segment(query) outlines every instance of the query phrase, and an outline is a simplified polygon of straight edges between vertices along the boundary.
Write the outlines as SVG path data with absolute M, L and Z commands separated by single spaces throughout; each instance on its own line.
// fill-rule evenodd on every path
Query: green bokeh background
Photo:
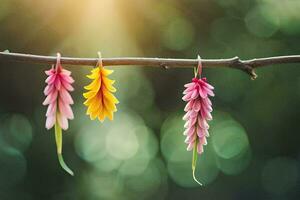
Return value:
M 116 80 L 117 96 L 120 101 L 113 123 L 107 120 L 103 123 L 88 120 L 83 103 L 83 86 L 90 81 L 84 77 L 93 67 L 81 66 L 64 66 L 72 71 L 75 80 L 73 96 L 75 103 L 73 107 L 75 119 L 70 122 L 70 129 L 64 133 L 64 158 L 76 175 L 71 177 L 61 170 L 57 161 L 53 130 L 48 131 L 44 128 L 46 107 L 42 106 L 45 71 L 51 67 L 46 65 L 6 62 L 0 61 L 0 199 L 53 200 L 83 199 L 87 200 L 106 199 L 110 200 L 172 199 L 218 199 L 227 200 L 244 199 L 300 199 L 299 117 L 300 111 L 300 64 L 292 64 L 271 66 L 257 70 L 258 79 L 253 81 L 244 73 L 231 69 L 204 69 L 204 75 L 215 88 L 213 120 L 210 124 L 210 136 L 204 154 L 199 158 L 196 175 L 205 186 L 200 188 L 193 180 L 191 173 L 191 152 L 186 152 L 184 141 L 182 120 L 184 103 L 181 99 L 184 84 L 190 81 L 193 75 L 192 69 L 169 69 L 129 66 L 114 67 L 115 71 L 111 77 Z M 138 56 L 145 57 L 195 58 L 199 54 L 204 58 L 226 58 L 236 56 L 245 59 L 300 53 L 300 1 L 294 0 L 279 1 L 273 0 L 67 0 L 38 1 L 34 0 L 0 0 L 0 51 L 8 49 L 12 52 L 52 55 L 59 51 L 63 56 L 82 57 L 96 57 L 99 49 L 104 57 Z

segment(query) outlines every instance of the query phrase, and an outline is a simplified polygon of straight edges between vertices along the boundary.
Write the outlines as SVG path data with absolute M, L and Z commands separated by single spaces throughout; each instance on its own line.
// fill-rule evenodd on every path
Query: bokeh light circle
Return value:
M 193 25 L 187 20 L 179 17 L 174 19 L 167 25 L 163 34 L 163 43 L 167 48 L 178 51 L 183 50 L 187 48 L 191 45 L 194 40 L 195 36 L 195 31 Z
M 244 129 L 236 122 L 232 120 L 228 120 L 214 127 L 212 133 L 211 131 L 212 139 L 212 145 L 217 155 L 221 157 L 221 158 L 228 159 L 232 158 L 238 155 L 248 149 L 249 143 L 247 135 Z
M 277 15 L 272 15 L 274 19 L 270 20 L 268 19 L 270 19 L 268 15 L 271 14 L 267 12 L 270 10 L 263 9 L 261 6 L 257 6 L 246 15 L 245 20 L 246 25 L 249 31 L 255 35 L 261 37 L 269 37 L 273 35 L 279 28 L 279 19 Z
M 28 148 L 32 141 L 32 132 L 33 132 L 31 123 L 30 122 L 26 116 L 21 114 L 5 114 L 1 117 L 0 122 L 0 129 L 2 133 L 0 136 L 0 139 L 5 143 L 23 152 L 24 151 Z
M 105 142 L 104 140 L 99 138 L 101 133 L 105 131 L 104 127 L 100 127 L 100 124 L 96 123 L 88 123 L 80 129 L 79 133 L 76 135 L 75 142 L 75 149 L 77 153 L 80 157 L 86 161 L 91 162 L 96 162 L 100 160 L 106 155 L 105 146 Z
M 138 175 L 143 174 L 152 159 L 154 159 L 158 151 L 158 142 L 157 140 L 150 129 L 144 126 L 139 126 L 134 129 L 140 145 L 139 146 L 138 153 L 129 159 L 123 161 L 120 167 L 119 171 L 121 175 L 126 177 L 127 176 Z
M 19 114 L 15 114 L 11 116 L 9 126 L 11 142 L 12 143 L 11 145 L 22 151 L 26 150 L 29 146 L 31 144 L 32 138 L 32 126 L 30 122 L 24 115 Z
M 128 127 L 128 123 L 123 123 L 125 124 L 121 124 L 117 127 L 112 127 L 108 132 L 105 143 L 108 154 L 112 156 L 117 159 L 124 160 L 128 159 L 132 157 L 136 154 L 139 147 L 138 139 L 137 138 L 136 134 L 132 131 L 132 127 Z

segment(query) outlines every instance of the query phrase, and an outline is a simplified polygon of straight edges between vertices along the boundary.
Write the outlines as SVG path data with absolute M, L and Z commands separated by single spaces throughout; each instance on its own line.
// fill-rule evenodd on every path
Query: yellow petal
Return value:
M 100 102 L 102 101 L 91 104 L 90 105 L 87 110 L 87 114 L 88 112 L 90 114 L 95 112 L 98 111 L 101 106 L 102 102 Z
M 103 93 L 106 98 L 110 101 L 117 104 L 118 102 L 119 104 L 119 102 L 114 95 L 107 90 L 103 90 Z
M 94 97 L 90 98 L 87 99 L 83 104 L 87 106 L 88 106 L 95 101 L 97 101 L 97 99 L 95 95 Z
M 104 98 L 104 102 L 103 100 L 105 106 L 107 110 L 112 111 L 116 111 L 116 107 L 114 103 L 110 101 L 106 98 Z
M 104 115 L 105 115 L 111 120 L 113 120 L 113 112 L 107 109 L 107 107 L 104 107 L 103 111 L 104 109 Z
M 105 118 L 104 107 L 102 107 L 102 108 L 98 114 L 98 117 L 99 121 L 103 122 Z
M 108 85 L 112 85 L 115 81 L 116 80 L 112 80 L 106 77 L 103 77 L 102 80 L 105 86 Z
M 96 68 L 91 71 L 92 73 L 89 75 L 86 76 L 90 79 L 95 79 L 99 77 L 100 77 L 99 68 Z
M 97 93 L 97 91 L 91 91 L 83 93 L 83 96 L 88 99 L 89 98 L 90 98 L 94 97 Z
M 98 67 L 95 68 L 90 71 L 93 73 L 99 73 L 100 72 L 100 68 Z
M 102 67 L 101 72 L 103 76 L 107 76 L 113 73 L 115 71 L 107 69 L 103 68 Z
M 117 91 L 116 88 L 109 84 L 110 85 L 107 85 L 103 86 L 107 88 L 106 89 L 110 91 L 111 92 L 116 92 Z
M 98 110 L 94 111 L 94 112 L 90 114 L 90 119 L 93 120 L 97 118 L 99 110 Z
M 90 99 L 92 98 L 88 99 L 83 103 L 85 106 L 89 106 L 90 104 L 92 99 Z
M 84 87 L 86 90 L 90 90 L 97 91 L 100 89 L 101 85 L 101 77 L 94 79 L 90 84 Z

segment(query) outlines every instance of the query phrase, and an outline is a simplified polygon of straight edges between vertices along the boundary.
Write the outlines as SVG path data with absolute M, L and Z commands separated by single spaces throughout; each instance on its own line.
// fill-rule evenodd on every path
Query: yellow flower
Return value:
M 113 120 L 113 112 L 117 112 L 116 104 L 120 102 L 116 98 L 112 93 L 116 92 L 116 88 L 112 86 L 115 81 L 108 78 L 107 76 L 114 72 L 111 70 L 105 69 L 102 65 L 92 70 L 90 75 L 86 75 L 89 79 L 93 80 L 90 84 L 84 87 L 89 92 L 86 92 L 82 95 L 87 99 L 84 103 L 88 108 L 86 114 L 93 120 L 97 118 L 102 122 L 104 121 L 105 117 L 107 117 L 111 120 Z

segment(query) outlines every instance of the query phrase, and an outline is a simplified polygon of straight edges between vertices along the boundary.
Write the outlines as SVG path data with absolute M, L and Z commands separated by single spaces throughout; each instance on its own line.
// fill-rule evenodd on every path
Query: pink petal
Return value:
M 62 116 L 59 112 L 57 116 L 58 123 L 63 130 L 67 130 L 68 128 L 68 122 L 67 118 L 63 115 Z
M 69 83 L 73 83 L 74 81 L 74 79 L 70 76 L 66 76 L 68 75 L 61 74 L 61 78 L 65 80 L 65 81 Z
M 61 74 L 68 76 L 72 75 L 71 74 L 71 71 L 64 69 L 62 69 Z
M 206 98 L 207 97 L 207 93 L 200 87 L 199 88 L 199 94 L 202 98 Z
M 197 90 L 193 90 L 191 97 L 192 99 L 196 99 L 197 98 L 199 94 Z
M 74 89 L 71 84 L 67 82 L 63 79 L 61 79 L 61 82 L 64 88 L 69 91 L 73 91 Z
M 59 102 L 58 100 L 60 114 L 65 116 L 65 117 L 69 119 L 73 119 L 74 117 L 73 112 L 70 106 L 71 105 L 66 104 L 62 101 L 59 99 Z
M 189 129 L 185 129 L 183 133 L 183 135 L 187 135 L 188 131 L 189 131 Z
M 199 143 L 198 142 L 197 148 L 197 152 L 200 154 L 202 154 L 204 150 L 203 149 L 203 145 L 202 145 Z
M 184 128 L 189 128 L 189 121 L 186 121 L 184 125 Z
M 64 88 L 62 87 L 59 93 L 60 96 L 62 101 L 67 104 L 72 104 L 74 103 L 72 98 L 68 91 Z
M 194 147 L 195 143 L 193 142 L 192 142 L 188 144 L 187 151 L 191 151 Z
M 202 83 L 204 87 L 209 88 L 207 89 L 213 90 L 215 88 L 213 86 L 208 83 L 203 81 Z
M 206 112 L 206 120 L 210 121 L 211 120 L 213 119 L 211 113 L 210 112 Z
M 190 118 L 188 122 L 189 122 L 189 127 L 193 126 L 196 122 L 197 121 L 197 117 L 193 117 L 195 118 Z
M 188 88 L 191 87 L 192 87 L 196 84 L 193 82 L 191 83 L 185 84 L 184 87 Z
M 199 144 L 203 145 L 207 145 L 207 141 L 206 137 L 202 137 L 201 139 L 200 137 Z
M 53 102 L 57 99 L 58 93 L 55 89 L 54 91 L 47 96 L 43 103 L 43 105 L 47 105 Z
M 195 127 L 190 127 L 186 129 L 185 130 L 183 134 L 184 135 L 193 135 L 194 131 L 195 131 Z
M 185 94 L 195 89 L 195 86 L 191 86 L 193 87 L 189 87 L 184 90 L 183 94 Z
M 191 97 L 192 93 L 190 92 L 188 93 L 182 97 L 182 100 L 187 101 L 189 101 Z
M 50 116 L 46 118 L 46 122 L 45 126 L 47 130 L 48 128 L 48 130 L 52 128 L 54 126 L 56 118 L 55 120 L 55 116 Z
M 44 95 L 47 95 L 45 96 L 50 95 L 48 94 L 54 91 L 52 91 L 53 89 L 53 85 L 47 85 L 44 90 Z
M 186 94 L 192 90 L 187 90 L 190 88 L 188 88 L 182 92 L 184 93 L 182 94 Z
M 209 98 L 204 98 L 203 101 L 205 101 L 206 104 L 211 105 L 212 105 L 212 103 Z
M 206 91 L 204 92 L 211 96 L 214 96 L 214 92 L 211 90 L 204 87 L 202 87 L 203 91 Z
M 195 126 L 191 126 L 193 127 L 189 127 L 187 132 L 187 136 L 189 136 L 194 135 L 195 131 Z
M 206 101 L 203 100 L 201 103 L 202 109 L 204 109 L 209 112 L 212 112 L 213 109 L 212 109 L 211 105 L 207 104 Z
M 45 74 L 49 76 L 54 74 L 55 72 L 56 71 L 52 68 L 53 69 L 47 70 L 46 69 Z
M 55 116 L 56 112 L 57 105 L 56 107 L 57 104 L 55 100 L 54 102 L 50 103 L 48 106 L 46 114 L 47 117 L 54 116 Z
M 200 110 L 202 118 L 206 119 L 207 120 L 212 120 L 212 114 L 211 116 L 210 112 L 206 111 L 203 109 Z
M 185 140 L 185 143 L 190 143 L 195 141 L 196 137 L 196 135 L 192 135 L 194 136 L 187 136 Z
M 198 114 L 199 113 L 192 110 L 190 110 L 189 113 L 190 117 L 192 118 L 197 116 Z
M 54 83 L 57 90 L 60 90 L 61 86 L 61 82 L 59 78 L 57 78 Z
M 204 129 L 208 129 L 209 127 L 209 126 L 205 119 L 199 116 L 198 119 L 198 123 L 200 127 Z
M 184 109 L 185 112 L 189 111 L 189 109 L 190 111 L 193 106 L 194 102 L 193 100 L 191 101 L 189 101 L 186 105 Z
M 201 107 L 201 102 L 199 100 L 195 100 L 195 103 L 193 105 L 193 109 L 195 112 L 199 112 L 199 111 Z
M 205 137 L 208 133 L 207 129 L 204 129 L 199 126 L 197 128 L 197 134 L 199 138 Z
M 55 74 L 48 76 L 46 80 L 44 81 L 49 84 L 53 84 L 54 80 L 55 82 L 56 76 Z
M 182 119 L 185 121 L 187 121 L 190 117 L 189 113 L 187 112 L 183 117 Z

